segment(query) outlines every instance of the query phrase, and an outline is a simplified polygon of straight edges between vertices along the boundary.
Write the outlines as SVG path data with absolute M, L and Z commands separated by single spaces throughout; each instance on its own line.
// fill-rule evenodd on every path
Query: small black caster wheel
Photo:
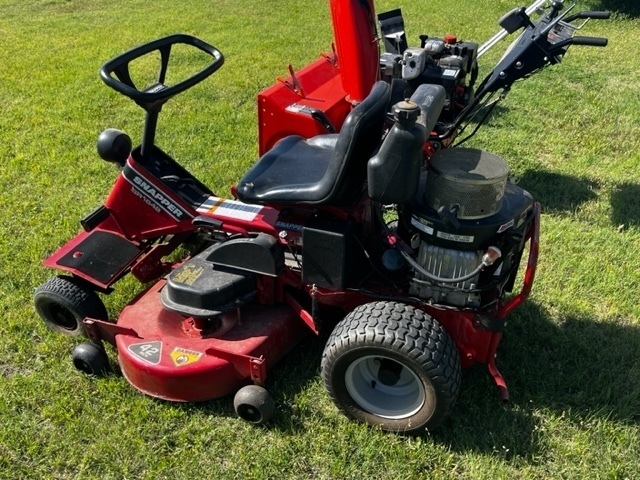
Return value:
M 275 410 L 275 403 L 269 392 L 264 388 L 257 385 L 249 385 L 240 389 L 234 397 L 234 408 L 239 417 L 249 422 L 257 425 L 265 423 L 271 418 Z
M 34 298 L 34 304 L 37 312 L 48 327 L 52 330 L 61 334 L 72 337 L 86 335 L 83 320 L 87 317 L 103 320 L 108 320 L 106 308 L 96 292 L 85 282 L 78 278 L 65 276 L 54 276 L 41 285 L 36 291 Z
M 72 356 L 73 363 L 76 368 L 86 374 L 90 375 L 101 376 L 107 373 L 109 366 L 109 362 L 108 357 L 104 349 L 100 346 L 94 343 L 82 343 L 75 347 Z

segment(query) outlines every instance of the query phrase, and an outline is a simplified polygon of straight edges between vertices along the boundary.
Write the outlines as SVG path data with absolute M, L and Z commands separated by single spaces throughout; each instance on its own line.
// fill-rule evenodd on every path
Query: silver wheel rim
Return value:
M 392 419 L 403 419 L 414 415 L 423 407 L 426 397 L 424 386 L 416 374 L 409 368 L 396 360 L 389 357 L 378 355 L 369 355 L 358 358 L 349 365 L 345 373 L 345 386 L 352 399 L 362 408 L 370 413 L 383 418 Z M 380 377 L 381 362 L 389 362 L 397 368 L 401 368 L 396 382 L 392 385 L 383 383 Z

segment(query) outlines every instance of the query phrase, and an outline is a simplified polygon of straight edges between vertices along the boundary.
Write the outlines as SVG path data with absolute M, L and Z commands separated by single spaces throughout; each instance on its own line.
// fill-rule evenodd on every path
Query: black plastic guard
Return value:
M 259 233 L 255 237 L 234 239 L 222 243 L 216 246 L 207 257 L 207 261 L 216 265 L 229 267 L 241 270 L 275 277 L 279 274 L 284 266 L 284 251 L 276 238 L 270 235 Z
M 256 292 L 256 276 L 251 273 L 224 267 L 215 266 L 206 259 L 217 246 L 212 246 L 175 269 L 168 277 L 166 285 L 161 294 L 161 300 L 164 307 L 172 311 L 198 318 L 212 318 L 236 308 L 248 302 Z

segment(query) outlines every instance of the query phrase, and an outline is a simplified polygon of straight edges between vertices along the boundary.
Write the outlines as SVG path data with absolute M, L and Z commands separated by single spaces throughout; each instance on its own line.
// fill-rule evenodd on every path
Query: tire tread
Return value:
M 322 376 L 331 400 L 346 414 L 353 417 L 352 413 L 345 409 L 332 384 L 331 371 L 335 363 L 343 353 L 359 346 L 374 346 L 400 353 L 418 363 L 427 374 L 439 393 L 437 414 L 429 422 L 427 428 L 434 428 L 446 418 L 457 399 L 461 377 L 460 361 L 455 344 L 444 328 L 428 314 L 413 306 L 396 302 L 374 302 L 359 306 L 345 317 L 334 329 L 326 345 L 322 359 Z

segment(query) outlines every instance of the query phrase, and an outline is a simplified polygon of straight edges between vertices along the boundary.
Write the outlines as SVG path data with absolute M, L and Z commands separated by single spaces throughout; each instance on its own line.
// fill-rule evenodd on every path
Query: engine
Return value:
M 441 85 L 445 88 L 447 96 L 441 119 L 448 122 L 453 120 L 458 114 L 473 99 L 473 87 L 478 75 L 477 54 L 479 44 L 471 42 L 459 42 L 455 36 L 449 35 L 442 38 L 431 38 L 426 35 L 420 35 L 421 47 L 408 47 L 401 10 L 397 9 L 377 15 L 386 51 L 380 55 L 380 65 L 382 78 L 390 82 L 394 79 L 401 79 L 406 81 L 411 92 L 423 84 Z
M 466 308 L 482 309 L 494 304 L 504 292 L 511 291 L 526 241 L 526 235 L 534 216 L 533 199 L 530 194 L 509 180 L 509 170 L 505 161 L 498 156 L 482 150 L 466 148 L 444 149 L 432 156 L 428 170 L 422 174 L 420 190 L 413 205 L 402 213 L 399 220 L 398 233 L 417 252 L 407 259 L 415 274 L 411 281 L 410 293 L 437 304 Z

